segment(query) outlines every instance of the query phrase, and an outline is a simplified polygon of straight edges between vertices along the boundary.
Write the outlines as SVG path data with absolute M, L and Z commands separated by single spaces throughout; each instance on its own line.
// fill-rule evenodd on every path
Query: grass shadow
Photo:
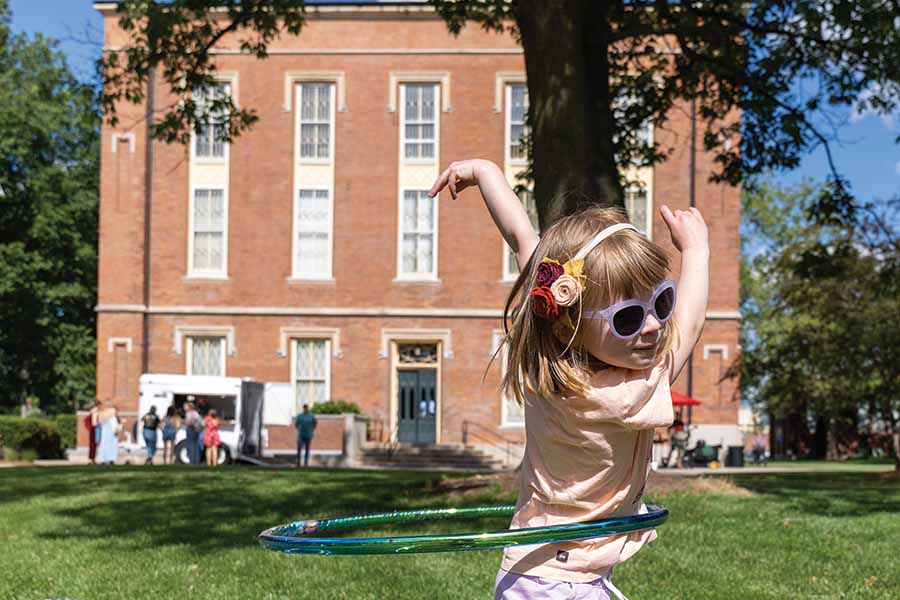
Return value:
M 854 517 L 885 513 L 900 514 L 900 478 L 887 477 L 879 473 L 853 472 L 821 472 L 817 473 L 774 473 L 738 475 L 728 475 L 729 479 L 738 486 L 757 494 L 776 497 L 800 511 L 816 515 L 840 517 Z
M 10 487 L 13 496 L 3 502 L 28 500 L 37 496 L 63 501 L 51 513 L 66 520 L 66 526 L 39 533 L 38 537 L 51 541 L 69 540 L 74 538 L 98 540 L 118 549 L 145 548 L 149 546 L 186 545 L 199 554 L 214 552 L 227 548 L 256 547 L 256 536 L 262 529 L 301 518 L 339 516 L 427 508 L 444 507 L 448 502 L 430 493 L 442 474 L 397 471 L 383 472 L 321 469 L 299 470 L 276 470 L 235 467 L 208 470 L 188 467 L 159 469 L 138 467 L 84 468 L 65 467 L 48 477 L 48 469 L 21 475 Z M 507 528 L 508 520 L 494 518 L 467 522 L 464 526 L 446 521 L 408 525 L 409 533 L 494 529 Z M 453 506 L 475 506 L 478 498 L 452 501 Z M 365 530 L 361 533 L 348 532 L 344 535 L 376 535 L 381 532 Z

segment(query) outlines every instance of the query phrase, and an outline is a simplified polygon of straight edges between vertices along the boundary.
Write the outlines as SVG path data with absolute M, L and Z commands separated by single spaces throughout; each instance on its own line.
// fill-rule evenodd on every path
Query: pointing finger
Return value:
M 670 226 L 673 222 L 675 218 L 672 212 L 667 205 L 662 205 L 660 208 L 660 212 L 665 222 Z

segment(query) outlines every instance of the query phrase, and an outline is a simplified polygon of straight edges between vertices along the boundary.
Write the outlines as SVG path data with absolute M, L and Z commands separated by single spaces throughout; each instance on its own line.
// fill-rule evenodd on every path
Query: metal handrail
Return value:
M 464 420 L 462 424 L 462 439 L 465 446 L 469 445 L 468 439 L 470 435 L 475 438 L 485 441 L 488 445 L 493 447 L 506 453 L 506 465 L 510 464 L 511 460 L 511 445 L 524 445 L 524 442 L 507 438 L 484 426 L 476 422 Z M 482 430 L 502 440 L 504 445 L 497 444 L 478 432 L 469 432 L 469 425 Z

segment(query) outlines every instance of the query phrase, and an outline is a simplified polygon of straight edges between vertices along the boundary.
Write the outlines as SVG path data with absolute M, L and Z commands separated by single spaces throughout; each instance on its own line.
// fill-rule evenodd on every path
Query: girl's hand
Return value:
M 491 162 L 481 159 L 471 159 L 451 163 L 448 167 L 437 179 L 429 192 L 429 197 L 434 197 L 445 187 L 449 187 L 451 197 L 455 200 L 461 191 L 478 183 L 478 174 L 479 170 L 487 165 L 493 166 Z
M 678 250 L 683 253 L 689 250 L 699 249 L 708 251 L 708 231 L 704 220 L 698 209 L 691 207 L 687 210 L 675 210 L 673 214 L 667 205 L 662 205 L 659 210 L 669 230 L 673 243 Z

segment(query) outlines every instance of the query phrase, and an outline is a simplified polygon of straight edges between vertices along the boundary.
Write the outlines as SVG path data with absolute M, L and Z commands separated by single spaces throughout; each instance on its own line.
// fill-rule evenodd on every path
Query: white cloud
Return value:
M 895 125 L 895 116 L 892 114 L 886 114 L 880 113 L 872 108 L 869 101 L 873 96 L 880 95 L 883 91 L 880 86 L 876 84 L 873 88 L 866 89 L 859 95 L 857 103 L 851 109 L 849 119 L 851 123 L 856 123 L 864 119 L 869 116 L 878 116 L 884 125 L 889 129 L 894 129 Z

